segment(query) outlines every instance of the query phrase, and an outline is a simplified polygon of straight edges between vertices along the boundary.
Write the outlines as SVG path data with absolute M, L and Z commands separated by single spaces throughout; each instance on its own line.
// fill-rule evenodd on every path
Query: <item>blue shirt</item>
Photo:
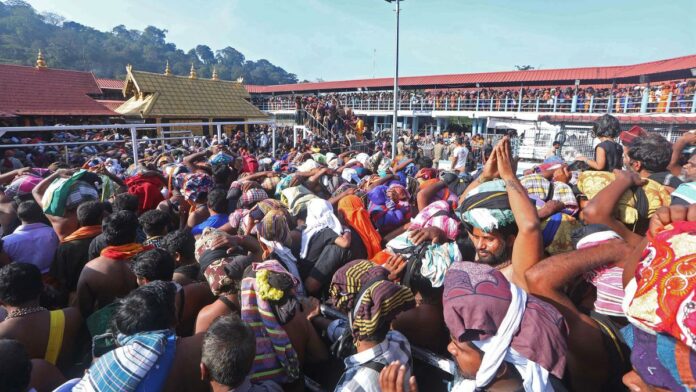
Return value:
M 201 223 L 193 227 L 191 231 L 193 235 L 198 235 L 202 234 L 203 230 L 208 227 L 217 228 L 221 227 L 228 222 L 228 216 L 224 214 L 216 214 L 218 215 L 213 215 Z
M 35 223 L 31 224 L 20 225 L 13 233 L 3 238 L 3 250 L 9 257 L 11 261 L 25 263 L 33 264 L 41 270 L 41 273 L 47 273 L 53 261 L 56 250 L 59 245 L 59 239 L 52 227 L 41 223 Z

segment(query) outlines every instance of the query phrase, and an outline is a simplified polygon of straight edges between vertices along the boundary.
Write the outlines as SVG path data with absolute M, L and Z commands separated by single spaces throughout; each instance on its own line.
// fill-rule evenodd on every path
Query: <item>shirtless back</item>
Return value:
M 136 278 L 130 268 L 130 262 L 125 260 L 115 260 L 100 256 L 92 260 L 86 264 L 80 275 L 77 286 L 77 304 L 82 314 L 87 317 L 97 310 L 113 302 L 115 299 L 123 297 L 137 287 Z

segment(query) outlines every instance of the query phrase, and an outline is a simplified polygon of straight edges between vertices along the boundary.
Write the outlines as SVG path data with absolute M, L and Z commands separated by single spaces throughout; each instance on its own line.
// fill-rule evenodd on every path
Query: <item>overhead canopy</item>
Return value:
M 131 98 L 115 110 L 127 117 L 158 118 L 203 119 L 207 118 L 226 119 L 235 118 L 250 119 L 267 117 L 264 113 L 247 101 L 249 94 L 241 83 L 219 80 L 194 78 L 135 71 L 129 67 L 123 90 L 124 96 Z

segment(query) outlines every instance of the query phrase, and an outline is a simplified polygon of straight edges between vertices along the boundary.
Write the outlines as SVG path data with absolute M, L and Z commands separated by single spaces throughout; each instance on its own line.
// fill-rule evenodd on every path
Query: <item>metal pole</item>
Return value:
M 134 164 L 137 165 L 138 161 L 138 145 L 137 134 L 137 130 L 134 126 L 130 128 L 132 146 L 133 152 Z
M 296 148 L 297 146 L 297 126 L 293 127 L 293 147 Z
M 217 134 L 218 144 L 222 145 L 222 126 L 223 125 L 219 124 L 217 126 Z
M 275 159 L 276 153 L 276 127 L 274 126 L 272 126 L 272 157 L 274 157 Z
M 394 110 L 393 114 L 392 135 L 392 157 L 393 159 L 396 155 L 397 125 L 398 107 L 395 102 L 398 98 L 399 89 L 398 91 L 398 80 L 399 58 L 399 25 L 400 3 L 401 0 L 396 0 L 396 34 L 395 57 L 395 65 L 394 88 L 393 94 L 394 100 Z
M 65 147 L 64 145 L 64 150 L 65 154 L 66 164 L 69 164 L 69 152 L 67 144 Z

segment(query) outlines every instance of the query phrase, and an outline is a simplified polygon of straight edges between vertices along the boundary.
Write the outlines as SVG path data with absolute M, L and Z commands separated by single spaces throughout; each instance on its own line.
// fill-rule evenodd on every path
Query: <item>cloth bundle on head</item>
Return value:
M 582 224 L 572 216 L 562 212 L 558 212 L 547 218 L 541 221 L 541 225 L 543 244 L 545 251 L 551 255 L 567 252 L 573 250 L 572 233 L 576 230 L 582 227 Z
M 291 187 L 284 189 L 281 193 L 281 202 L 286 206 L 291 215 L 296 217 L 304 210 L 306 210 L 307 206 L 310 201 L 319 198 L 303 185 L 298 185 L 300 186 Z
M 73 386 L 71 390 L 77 392 L 108 391 L 131 392 L 140 391 L 143 383 L 154 390 L 159 390 L 164 387 L 169 372 L 173 364 L 176 351 L 176 333 L 172 330 L 158 330 L 142 332 L 131 335 L 118 334 L 116 338 L 116 348 L 108 352 L 95 361 L 79 382 Z
M 345 222 L 358 233 L 366 249 L 368 258 L 372 258 L 376 254 L 381 251 L 381 242 L 382 238 L 373 225 L 369 215 L 362 201 L 358 196 L 353 195 L 349 195 L 342 198 L 338 204 L 338 210 L 343 216 Z
M 283 264 L 288 271 L 298 280 L 297 289 L 298 296 L 303 297 L 305 293 L 301 281 L 301 277 L 297 265 L 297 260 L 288 246 L 290 239 L 290 231 L 287 220 L 286 214 L 281 210 L 270 210 L 257 225 L 256 228 L 259 239 Z
M 381 152 L 377 152 L 368 158 L 363 162 L 361 162 L 364 168 L 368 170 L 374 174 L 377 174 L 380 165 L 383 158 L 383 153 Z
M 415 300 L 410 289 L 387 280 L 379 280 L 362 289 L 362 294 L 355 301 L 355 306 L 353 310 L 352 325 L 352 331 L 354 339 L 359 340 L 375 336 L 375 334 L 382 330 L 388 330 L 392 321 L 400 313 L 415 307 Z
M 127 179 L 126 178 L 125 183 L 128 188 L 128 193 L 138 197 L 138 212 L 142 213 L 149 210 L 155 209 L 164 199 L 161 191 L 165 184 L 163 184 L 159 177 L 153 176 L 144 176 L 142 173 L 135 176 Z
M 679 340 L 693 350 L 696 349 L 696 302 L 693 298 L 696 294 L 696 222 L 677 221 L 673 223 L 664 230 L 654 236 L 648 235 L 649 242 L 636 269 L 635 278 L 626 286 L 623 307 L 625 313 L 633 325 L 650 333 L 666 333 Z
M 564 204 L 564 208 L 562 212 L 569 215 L 575 215 L 578 209 L 578 205 L 577 200 L 570 186 L 562 182 L 550 181 L 539 174 L 531 174 L 521 178 L 520 182 L 527 191 L 530 198 L 535 200 L 537 208 L 538 209 L 544 206 L 547 201 L 554 200 Z
M 340 165 L 339 159 L 337 155 L 334 153 L 330 152 L 326 154 L 326 162 L 327 166 L 331 169 L 337 169 Z
M 319 164 L 324 165 L 325 165 L 327 161 L 325 155 L 320 153 L 315 153 L 313 154 L 312 155 L 312 159 Z
M 594 308 L 597 313 L 611 316 L 624 317 L 622 306 L 622 301 L 624 297 L 623 277 L 623 268 L 612 264 L 596 268 L 584 275 L 584 279 L 596 287 L 596 299 L 594 303 Z M 600 224 L 591 224 L 578 229 L 573 232 L 572 239 L 575 244 L 576 249 L 584 249 L 600 245 L 612 240 L 621 240 L 621 237 L 607 226 Z
M 269 260 L 253 266 L 254 276 L 243 278 L 241 285 L 241 318 L 254 331 L 256 338 L 256 355 L 252 368 L 250 379 L 255 382 L 266 381 L 274 381 L 280 383 L 290 383 L 298 379 L 300 375 L 300 368 L 297 354 L 278 317 L 278 307 L 272 304 L 285 301 L 295 307 L 297 302 L 287 302 L 292 287 L 286 290 L 282 290 L 270 284 L 268 275 L 277 274 L 290 278 L 293 284 L 298 284 L 296 278 L 286 271 L 277 260 Z
M 477 228 L 487 233 L 500 229 L 509 225 L 514 222 L 514 217 L 512 213 L 504 180 L 492 180 L 484 183 L 477 187 L 469 193 L 459 209 L 461 216 L 461 220 L 470 227 Z
M 49 215 L 58 216 L 64 216 L 66 210 L 72 210 L 85 201 L 99 200 L 99 195 L 95 186 L 91 183 L 84 181 L 92 176 L 97 178 L 95 174 L 90 173 L 85 170 L 80 170 L 68 178 L 56 178 L 48 187 L 42 199 L 42 204 L 44 212 Z
M 220 164 L 224 165 L 228 165 L 234 162 L 234 157 L 230 156 L 230 155 L 223 152 L 219 152 L 219 153 L 212 155 L 209 159 L 209 163 L 213 165 L 217 165 Z
M 361 291 L 365 287 L 369 286 L 371 283 L 383 280 L 388 280 L 389 272 L 386 268 L 379 266 L 368 260 L 356 260 L 348 263 L 341 267 L 334 274 L 329 289 L 329 296 L 334 307 L 347 314 L 351 312 L 355 307 L 355 298 Z
M 624 340 L 631 351 L 630 361 L 633 368 L 640 376 L 643 381 L 652 386 L 663 388 L 673 391 L 693 391 L 696 387 L 696 352 L 678 340 L 668 335 L 660 333 L 648 333 L 641 329 L 629 324 L 621 330 Z
M 318 198 L 312 198 L 307 204 L 307 210 L 306 227 L 302 233 L 300 257 L 305 258 L 309 249 L 309 244 L 312 237 L 324 228 L 330 228 L 338 235 L 342 235 L 342 226 L 339 220 L 334 214 L 332 205 L 326 200 Z
M 365 165 L 370 157 L 368 154 L 364 153 L 360 153 L 356 155 L 354 159 L 358 162 L 364 167 L 367 168 Z
M 416 215 L 411 221 L 411 224 L 408 230 L 415 230 L 430 227 L 437 227 L 444 231 L 447 237 L 454 242 L 459 234 L 459 222 L 456 220 L 450 217 L 450 205 L 445 201 L 439 200 L 430 204 Z
M 484 352 L 483 358 L 475 380 L 466 380 L 462 389 L 470 391 L 487 386 L 493 380 L 503 361 L 515 366 L 522 378 L 525 392 L 550 391 L 549 373 L 562 380 L 566 363 L 567 343 L 567 328 L 561 314 L 551 305 L 532 296 L 528 296 L 523 290 L 508 281 L 501 272 L 488 265 L 466 262 L 452 264 L 444 281 L 443 307 L 445 322 L 453 338 L 460 342 L 471 342 Z
M 406 189 L 402 185 L 392 182 L 390 186 L 384 185 L 379 185 L 372 189 L 367 195 L 369 202 L 368 209 L 372 221 L 375 227 L 383 234 L 390 232 L 410 219 L 411 212 L 410 199 L 410 195 Z
M 186 200 L 196 202 L 206 198 L 208 193 L 212 190 L 214 184 L 213 180 L 209 175 L 200 173 L 186 173 L 179 175 L 179 182 L 181 185 L 181 192 Z
M 631 189 L 626 190 L 619 200 L 615 210 L 615 214 L 620 221 L 628 225 L 632 225 L 636 223 L 640 220 L 648 220 L 655 212 L 659 207 L 670 205 L 670 195 L 664 186 L 652 180 L 647 179 L 647 183 L 641 187 L 635 189 L 635 191 Z M 578 189 L 590 199 L 615 180 L 615 175 L 609 172 L 585 171 L 579 176 L 577 185 Z
M 239 205 L 241 208 L 248 209 L 254 206 L 258 202 L 267 199 L 268 195 L 264 189 L 254 187 L 250 188 L 243 192 L 239 200 Z
M 230 264 L 234 264 L 233 269 L 239 270 L 243 271 L 246 266 L 243 258 L 234 258 L 227 253 L 227 248 L 217 249 L 212 248 L 211 244 L 217 239 L 225 236 L 225 232 L 209 227 L 204 229 L 201 235 L 195 242 L 195 256 L 196 260 L 200 265 L 200 273 L 208 283 L 213 294 L 217 296 L 227 292 L 234 291 L 239 287 L 238 281 L 236 281 L 229 276 L 226 269 Z
M 692 204 L 696 204 L 696 182 L 691 182 L 687 183 L 683 183 L 677 187 L 671 195 L 671 205 L 683 205 L 688 206 Z
M 267 193 L 273 193 L 275 190 L 277 185 L 280 181 L 280 177 L 276 176 L 269 176 L 271 177 L 267 177 L 262 181 L 261 186 Z
M 14 198 L 16 196 L 20 196 L 19 197 L 31 194 L 32 190 L 44 179 L 39 176 L 32 174 L 28 174 L 16 177 L 5 189 L 5 195 L 10 198 Z
M 636 125 L 627 131 L 622 131 L 619 136 L 621 143 L 625 146 L 630 145 L 636 138 L 644 137 L 648 135 L 647 131 L 641 127 Z
M 279 180 L 280 181 L 276 184 L 275 193 L 275 197 L 281 197 L 282 191 L 288 188 L 293 179 L 293 175 L 286 175 L 286 176 Z
M 314 169 L 315 169 L 321 166 L 313 159 L 309 159 L 297 167 L 297 171 L 302 172 L 309 172 Z
M 377 174 L 381 177 L 385 177 L 389 174 L 391 174 L 390 168 L 391 170 L 392 160 L 389 158 L 384 157 L 386 158 L 382 158 L 377 168 Z
M 444 281 L 447 270 L 454 263 L 462 260 L 462 256 L 458 246 L 455 242 L 448 242 L 441 244 L 428 243 L 421 259 L 420 275 L 429 281 L 433 288 L 441 287 Z M 392 253 L 396 253 L 408 258 L 412 255 L 408 250 L 414 250 L 418 247 L 410 240 L 411 231 L 406 231 L 388 242 L 386 246 Z M 383 258 L 384 251 L 379 258 L 375 258 L 376 261 Z
M 352 168 L 345 168 L 341 173 L 341 178 L 347 182 L 350 182 L 355 184 L 359 184 L 360 183 L 360 179 L 358 175 L 356 170 Z

